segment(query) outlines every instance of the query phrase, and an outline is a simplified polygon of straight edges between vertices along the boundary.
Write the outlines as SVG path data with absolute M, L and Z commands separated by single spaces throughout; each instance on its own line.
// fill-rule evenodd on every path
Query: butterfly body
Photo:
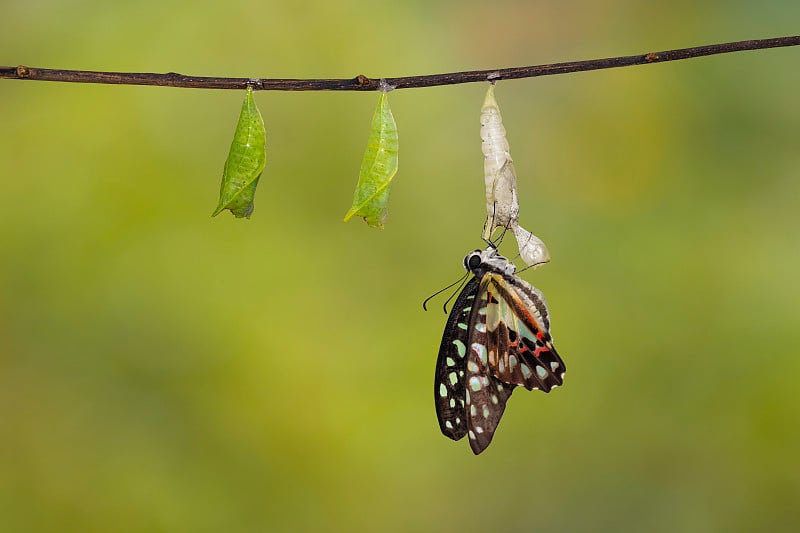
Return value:
M 484 251 L 476 250 L 465 257 L 464 266 L 473 276 L 462 289 L 449 315 L 441 343 L 436 367 L 435 394 L 437 416 L 443 434 L 456 441 L 467 435 L 473 452 L 479 455 L 490 443 L 514 387 L 522 386 L 529 390 L 537 389 L 546 392 L 562 384 L 566 367 L 554 348 L 549 331 L 549 314 L 542 292 L 515 275 L 516 267 L 491 246 Z

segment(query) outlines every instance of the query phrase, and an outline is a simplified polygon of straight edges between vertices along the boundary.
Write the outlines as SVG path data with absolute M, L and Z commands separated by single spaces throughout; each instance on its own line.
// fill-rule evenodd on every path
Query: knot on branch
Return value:
M 22 65 L 18 65 L 16 69 L 16 74 L 18 78 L 27 78 L 30 74 L 30 69 L 26 66 Z
M 371 79 L 362 74 L 358 74 L 354 79 L 355 84 L 360 88 L 367 88 L 372 87 L 373 83 Z

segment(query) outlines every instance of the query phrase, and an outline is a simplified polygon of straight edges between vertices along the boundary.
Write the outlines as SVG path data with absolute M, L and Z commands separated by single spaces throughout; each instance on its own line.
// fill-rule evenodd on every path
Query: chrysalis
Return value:
M 511 228 L 517 241 L 521 259 L 529 266 L 539 265 L 550 261 L 550 255 L 543 241 L 531 233 L 520 226 L 515 221 Z
M 354 193 L 352 206 L 343 219 L 346 222 L 355 216 L 363 217 L 369 226 L 383 228 L 388 214 L 388 199 L 391 182 L 398 168 L 398 134 L 396 124 L 388 103 L 387 94 L 390 89 L 382 80 L 378 105 L 372 119 L 370 136 L 362 161 L 357 187 Z
M 245 217 L 249 218 L 254 208 L 254 195 L 261 174 L 265 166 L 266 156 L 264 123 L 260 113 L 254 101 L 252 88 L 248 86 L 246 94 L 224 169 L 220 191 L 219 204 L 211 216 L 216 216 L 225 209 L 229 209 L 237 218 Z
M 509 151 L 509 145 L 506 139 L 506 131 L 503 125 L 500 111 L 494 96 L 494 85 L 490 83 L 481 112 L 481 126 L 482 150 L 485 157 L 484 167 L 485 177 L 487 217 L 483 234 L 484 240 L 490 240 L 493 232 L 498 227 L 506 228 L 518 220 L 519 212 L 515 169 Z
M 497 228 L 511 229 L 517 241 L 521 258 L 527 265 L 537 265 L 548 262 L 550 257 L 545 245 L 540 239 L 518 225 L 519 209 L 516 175 L 498 105 L 494 95 L 494 84 L 490 84 L 481 111 L 481 126 L 482 150 L 485 157 L 484 167 L 485 177 L 487 218 L 484 226 L 483 239 L 491 242 L 491 236 Z

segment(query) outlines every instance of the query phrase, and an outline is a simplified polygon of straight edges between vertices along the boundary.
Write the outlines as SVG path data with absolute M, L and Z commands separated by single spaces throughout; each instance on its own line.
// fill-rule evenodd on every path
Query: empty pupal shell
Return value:
M 543 241 L 531 233 L 520 226 L 515 222 L 511 228 L 517 241 L 521 259 L 530 266 L 546 263 L 550 261 L 550 255 Z
M 509 145 L 506 139 L 506 134 L 499 108 L 494 96 L 494 85 L 490 85 L 485 97 L 480 118 L 481 126 L 482 150 L 485 157 L 484 167 L 485 177 L 487 219 L 484 227 L 483 238 L 488 240 L 495 229 L 499 227 L 509 227 L 517 221 L 519 214 L 519 209 L 515 169 L 509 151 Z

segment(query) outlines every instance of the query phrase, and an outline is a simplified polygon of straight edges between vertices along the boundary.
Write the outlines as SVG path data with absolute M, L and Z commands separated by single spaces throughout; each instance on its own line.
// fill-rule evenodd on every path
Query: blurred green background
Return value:
M 370 93 L 256 93 L 267 126 L 268 158 L 251 221 L 210 217 L 243 92 L 0 81 L 0 518 L 2 531 L 158 532 L 367 531 L 795 531 L 800 520 L 800 281 L 800 180 L 800 48 L 786 48 L 655 65 L 499 83 L 497 91 L 519 177 L 523 225 L 547 241 L 553 263 L 525 276 L 549 298 L 555 343 L 570 369 L 564 387 L 551 394 L 515 393 L 492 446 L 480 457 L 439 434 L 433 406 L 433 369 L 445 315 L 421 311 L 421 300 L 461 275 L 463 254 L 481 245 L 484 199 L 478 116 L 486 86 L 479 84 L 397 91 L 390 99 L 400 132 L 400 161 L 385 231 L 340 221 L 351 201 L 377 95 Z M 0 64 L 221 76 L 306 77 L 397 76 L 587 59 L 798 33 L 798 1 L 645 3 L 637 1 L 443 2 L 55 2 L 44 0 L 0 4 Z

